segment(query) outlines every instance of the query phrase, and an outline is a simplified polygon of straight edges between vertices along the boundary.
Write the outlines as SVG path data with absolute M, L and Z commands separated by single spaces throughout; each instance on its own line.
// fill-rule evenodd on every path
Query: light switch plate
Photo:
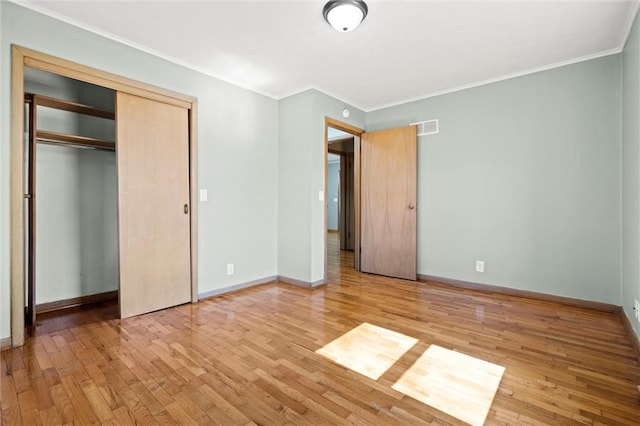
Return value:
M 208 201 L 208 193 L 207 189 L 200 189 L 200 201 Z
M 325 201 L 324 200 L 324 190 L 319 190 L 318 195 L 318 200 L 321 202 Z

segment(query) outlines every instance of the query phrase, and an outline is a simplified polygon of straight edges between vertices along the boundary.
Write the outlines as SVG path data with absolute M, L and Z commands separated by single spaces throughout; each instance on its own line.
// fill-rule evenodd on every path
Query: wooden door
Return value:
M 417 251 L 416 247 L 417 227 L 416 202 L 417 196 L 417 139 L 415 126 L 365 133 L 361 134 L 360 173 L 361 208 L 360 265 L 362 271 L 371 273 L 412 280 L 416 280 L 416 269 Z
M 189 175 L 189 146 L 188 109 L 124 93 L 118 91 L 116 107 L 118 187 L 120 282 L 119 294 L 121 317 L 124 318 L 189 302 L 191 297 L 190 254 Z

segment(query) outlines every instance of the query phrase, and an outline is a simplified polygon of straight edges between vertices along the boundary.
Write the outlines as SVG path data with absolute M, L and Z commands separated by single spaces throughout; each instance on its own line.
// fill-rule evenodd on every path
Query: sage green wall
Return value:
M 420 138 L 418 142 L 418 273 L 422 274 L 610 303 L 620 305 L 620 119 L 620 55 L 614 55 L 445 95 L 367 113 L 366 126 L 368 131 L 399 126 L 428 119 L 440 119 L 440 134 Z M 475 272 L 475 260 L 485 260 L 485 273 Z
M 324 138 L 325 116 L 354 126 L 362 128 L 365 120 L 364 112 L 314 89 L 310 90 L 279 100 L 279 136 L 278 159 L 279 182 L 278 199 L 278 275 L 310 283 L 318 284 L 324 280 L 325 239 L 325 203 L 319 201 L 318 192 L 325 187 L 324 176 L 326 164 Z M 344 118 L 341 113 L 346 106 L 350 109 L 350 118 Z
M 640 25 L 637 18 L 622 55 L 622 108 L 623 112 L 622 119 L 622 301 L 622 305 L 636 332 L 640 337 L 640 326 L 635 319 L 633 308 L 633 300 L 640 300 Z
M 310 240 L 311 220 L 311 206 L 315 199 L 311 186 L 311 144 L 309 140 L 315 135 L 309 129 L 313 128 L 311 111 L 313 102 L 310 90 L 279 101 L 278 192 L 278 275 L 311 283 L 311 244 Z
M 208 189 L 208 202 L 199 203 L 199 292 L 203 293 L 277 275 L 278 102 L 272 99 L 221 81 L 29 10 L 12 3 L 1 2 L 0 17 L 0 112 L 0 165 L 2 180 L 0 188 L 0 223 L 2 235 L 0 265 L 0 297 L 1 301 L 0 324 L 0 338 L 10 335 L 9 294 L 9 236 L 10 70 L 11 44 L 16 44 L 59 57 L 161 87 L 198 97 L 199 187 Z M 235 263 L 235 275 L 226 276 L 226 263 Z

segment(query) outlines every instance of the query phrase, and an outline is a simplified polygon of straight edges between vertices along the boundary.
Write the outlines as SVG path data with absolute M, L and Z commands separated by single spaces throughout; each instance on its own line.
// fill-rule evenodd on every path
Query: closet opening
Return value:
M 23 346 L 26 332 L 38 332 L 24 327 L 44 310 L 58 309 L 118 297 L 112 301 L 87 307 L 95 319 L 126 318 L 198 300 L 197 267 L 198 251 L 197 228 L 197 98 L 130 79 L 12 44 L 10 214 L 11 345 Z M 74 317 L 72 309 L 44 315 Z M 29 139 L 35 139 L 29 156 Z M 29 274 L 33 283 L 29 292 Z
M 115 104 L 116 91 L 110 89 L 26 66 L 24 72 L 24 207 L 25 325 L 37 325 L 37 315 L 80 305 L 118 299 L 118 194 L 117 190 Z M 112 309 L 113 315 L 117 319 L 117 309 Z

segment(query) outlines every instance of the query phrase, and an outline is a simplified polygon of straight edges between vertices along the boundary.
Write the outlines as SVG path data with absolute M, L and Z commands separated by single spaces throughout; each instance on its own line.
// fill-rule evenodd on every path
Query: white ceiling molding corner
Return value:
M 640 9 L 640 0 L 634 0 L 634 1 L 631 7 L 631 11 L 629 15 L 626 23 L 623 27 L 623 31 L 621 41 L 619 47 L 621 52 L 623 50 L 630 35 L 633 25 L 638 14 Z

